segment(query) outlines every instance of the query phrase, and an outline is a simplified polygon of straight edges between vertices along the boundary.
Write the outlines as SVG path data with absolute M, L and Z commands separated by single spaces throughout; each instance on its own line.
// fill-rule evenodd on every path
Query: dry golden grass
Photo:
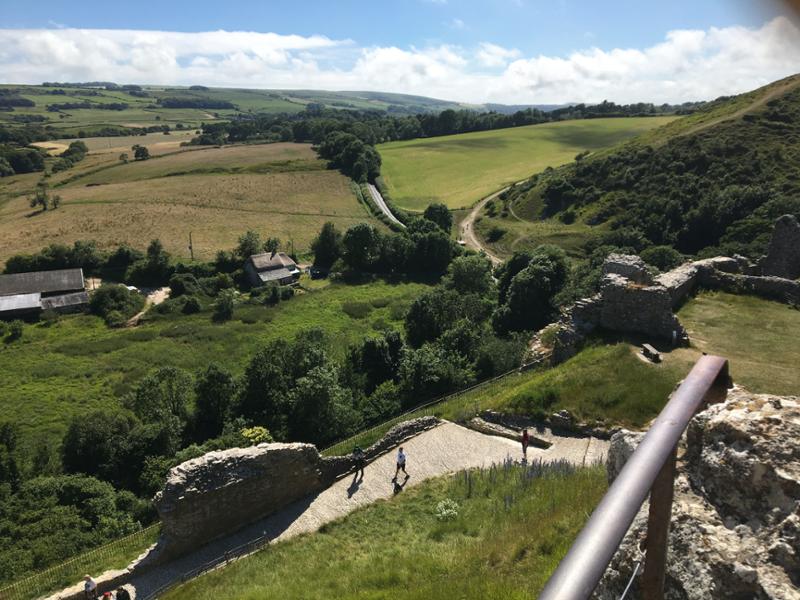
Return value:
M 323 168 L 323 164 L 316 159 L 316 155 L 309 144 L 283 143 L 270 144 L 246 145 L 219 147 L 202 147 L 186 148 L 182 151 L 144 161 L 132 161 L 125 164 L 119 163 L 108 169 L 89 174 L 74 181 L 70 186 L 84 186 L 88 184 L 103 184 L 148 179 L 170 175 L 198 172 L 228 171 L 237 169 L 270 168 L 277 170 L 286 170 L 286 162 L 295 161 L 300 167 L 308 169 Z
M 158 237 L 169 251 L 180 257 L 188 257 L 187 243 L 189 230 L 193 235 L 196 258 L 212 258 L 218 249 L 229 249 L 235 246 L 238 236 L 248 229 L 255 229 L 263 234 L 293 240 L 297 251 L 305 250 L 324 222 L 330 220 L 343 229 L 357 222 L 372 220 L 354 198 L 346 178 L 334 171 L 312 171 L 293 173 L 181 176 L 88 187 L 68 187 L 55 189 L 62 197 L 61 207 L 56 211 L 33 212 L 25 197 L 17 197 L 0 206 L 0 262 L 15 253 L 35 251 L 52 242 L 69 244 L 79 239 L 95 239 L 102 247 L 109 248 L 124 242 L 143 249 L 151 239 Z
M 146 146 L 152 155 L 177 150 L 182 142 L 186 142 L 196 136 L 195 129 L 190 130 L 172 131 L 168 136 L 161 133 L 151 133 L 141 136 L 95 137 L 79 138 L 87 145 L 90 154 L 114 153 L 118 155 L 123 152 L 131 153 L 131 146 L 137 144 Z M 57 139 L 31 144 L 49 150 L 51 154 L 63 152 L 74 139 Z M 129 124 L 131 126 L 138 127 L 142 124 Z

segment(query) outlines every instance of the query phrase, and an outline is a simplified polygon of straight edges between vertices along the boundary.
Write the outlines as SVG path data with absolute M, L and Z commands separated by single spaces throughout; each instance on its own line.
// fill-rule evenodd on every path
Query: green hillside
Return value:
M 20 98 L 33 104 L 13 102 L 10 109 L 0 111 L 0 125 L 16 125 L 31 122 L 53 127 L 65 134 L 86 136 L 108 126 L 139 127 L 169 125 L 174 129 L 178 123 L 189 128 L 199 127 L 201 123 L 252 113 L 295 113 L 303 111 L 309 103 L 318 103 L 330 108 L 386 111 L 395 114 L 411 114 L 442 111 L 447 109 L 482 108 L 475 106 L 411 95 L 370 92 L 340 92 L 297 90 L 269 90 L 192 87 L 130 86 L 114 88 L 40 85 L 0 85 L 0 107 L 4 98 Z M 179 106 L 169 108 L 169 100 Z
M 685 254 L 741 253 L 755 258 L 764 252 L 774 219 L 784 213 L 800 213 L 800 77 L 795 76 L 743 95 L 717 101 L 694 114 L 647 133 L 617 148 L 592 155 L 551 172 L 538 173 L 488 206 L 477 228 L 483 235 L 495 237 L 490 245 L 502 255 L 546 241 L 558 243 L 574 254 L 581 254 L 590 240 L 595 240 L 589 248 L 602 244 L 641 250 L 649 246 L 670 246 Z
M 676 117 L 619 118 L 576 120 L 388 143 L 377 146 L 383 161 L 383 177 L 395 203 L 404 208 L 420 210 L 432 202 L 442 202 L 452 208 L 467 207 L 499 188 L 519 180 L 532 173 L 569 162 L 580 152 L 599 150 L 671 121 Z

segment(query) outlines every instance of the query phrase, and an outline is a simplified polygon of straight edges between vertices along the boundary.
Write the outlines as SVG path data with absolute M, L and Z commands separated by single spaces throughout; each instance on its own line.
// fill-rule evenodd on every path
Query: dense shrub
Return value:
M 92 313 L 102 317 L 111 325 L 118 326 L 128 318 L 141 311 L 146 301 L 138 292 L 130 290 L 125 285 L 107 284 L 92 292 L 89 306 Z

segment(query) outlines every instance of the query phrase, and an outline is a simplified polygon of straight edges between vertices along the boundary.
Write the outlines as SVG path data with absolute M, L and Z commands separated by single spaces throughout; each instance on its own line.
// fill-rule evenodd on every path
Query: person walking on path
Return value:
M 363 450 L 359 446 L 355 446 L 353 452 L 353 457 L 355 462 L 356 468 L 356 474 L 358 477 L 360 473 L 360 479 L 363 479 L 364 475 L 365 461 L 365 455 Z
M 524 429 L 522 433 L 521 442 L 522 442 L 523 456 L 524 459 L 527 460 L 527 451 L 529 444 L 530 439 L 529 437 L 528 430 Z
M 98 598 L 97 585 L 96 583 L 90 575 L 86 574 L 84 577 L 84 593 L 87 600 L 95 600 Z
M 402 470 L 405 475 L 407 480 L 410 477 L 406 470 L 406 455 L 402 446 L 398 451 L 397 458 L 397 462 L 395 475 L 392 481 L 396 481 L 399 473 Z

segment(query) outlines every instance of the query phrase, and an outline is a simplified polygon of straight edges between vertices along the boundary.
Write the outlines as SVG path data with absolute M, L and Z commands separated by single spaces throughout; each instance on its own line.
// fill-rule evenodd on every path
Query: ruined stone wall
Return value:
M 672 311 L 672 300 L 666 288 L 661 285 L 641 285 L 619 275 L 606 275 L 601 285 L 602 304 L 600 314 L 600 326 L 611 331 L 638 333 L 666 340 L 683 341 L 687 334 Z
M 800 398 L 752 394 L 742 389 L 730 390 L 726 400 L 698 414 L 689 425 L 678 471 L 669 540 L 665 597 L 669 599 L 698 600 L 710 598 L 726 600 L 800 598 L 800 445 Z M 617 599 L 627 584 L 638 555 L 637 547 L 646 533 L 647 507 L 645 503 L 593 596 L 601 600 Z M 613 436 L 608 458 L 608 468 L 611 478 L 615 477 L 640 440 L 642 435 L 622 432 Z M 640 590 L 634 585 L 629 598 L 641 598 Z
M 768 252 L 766 256 L 760 262 L 761 270 L 764 275 L 779 277 L 792 280 L 800 278 L 800 224 L 794 215 L 783 215 L 776 222 Z
M 322 457 L 314 445 L 299 443 L 270 443 L 247 448 L 237 448 L 212 452 L 185 462 L 170 470 L 164 489 L 155 496 L 154 502 L 162 522 L 162 535 L 147 564 L 163 562 L 197 548 L 212 540 L 277 511 L 295 501 L 323 490 L 339 477 L 353 470 L 355 466 L 352 456 Z M 437 417 L 422 417 L 398 424 L 365 451 L 367 460 L 371 460 L 408 439 L 439 424 Z

